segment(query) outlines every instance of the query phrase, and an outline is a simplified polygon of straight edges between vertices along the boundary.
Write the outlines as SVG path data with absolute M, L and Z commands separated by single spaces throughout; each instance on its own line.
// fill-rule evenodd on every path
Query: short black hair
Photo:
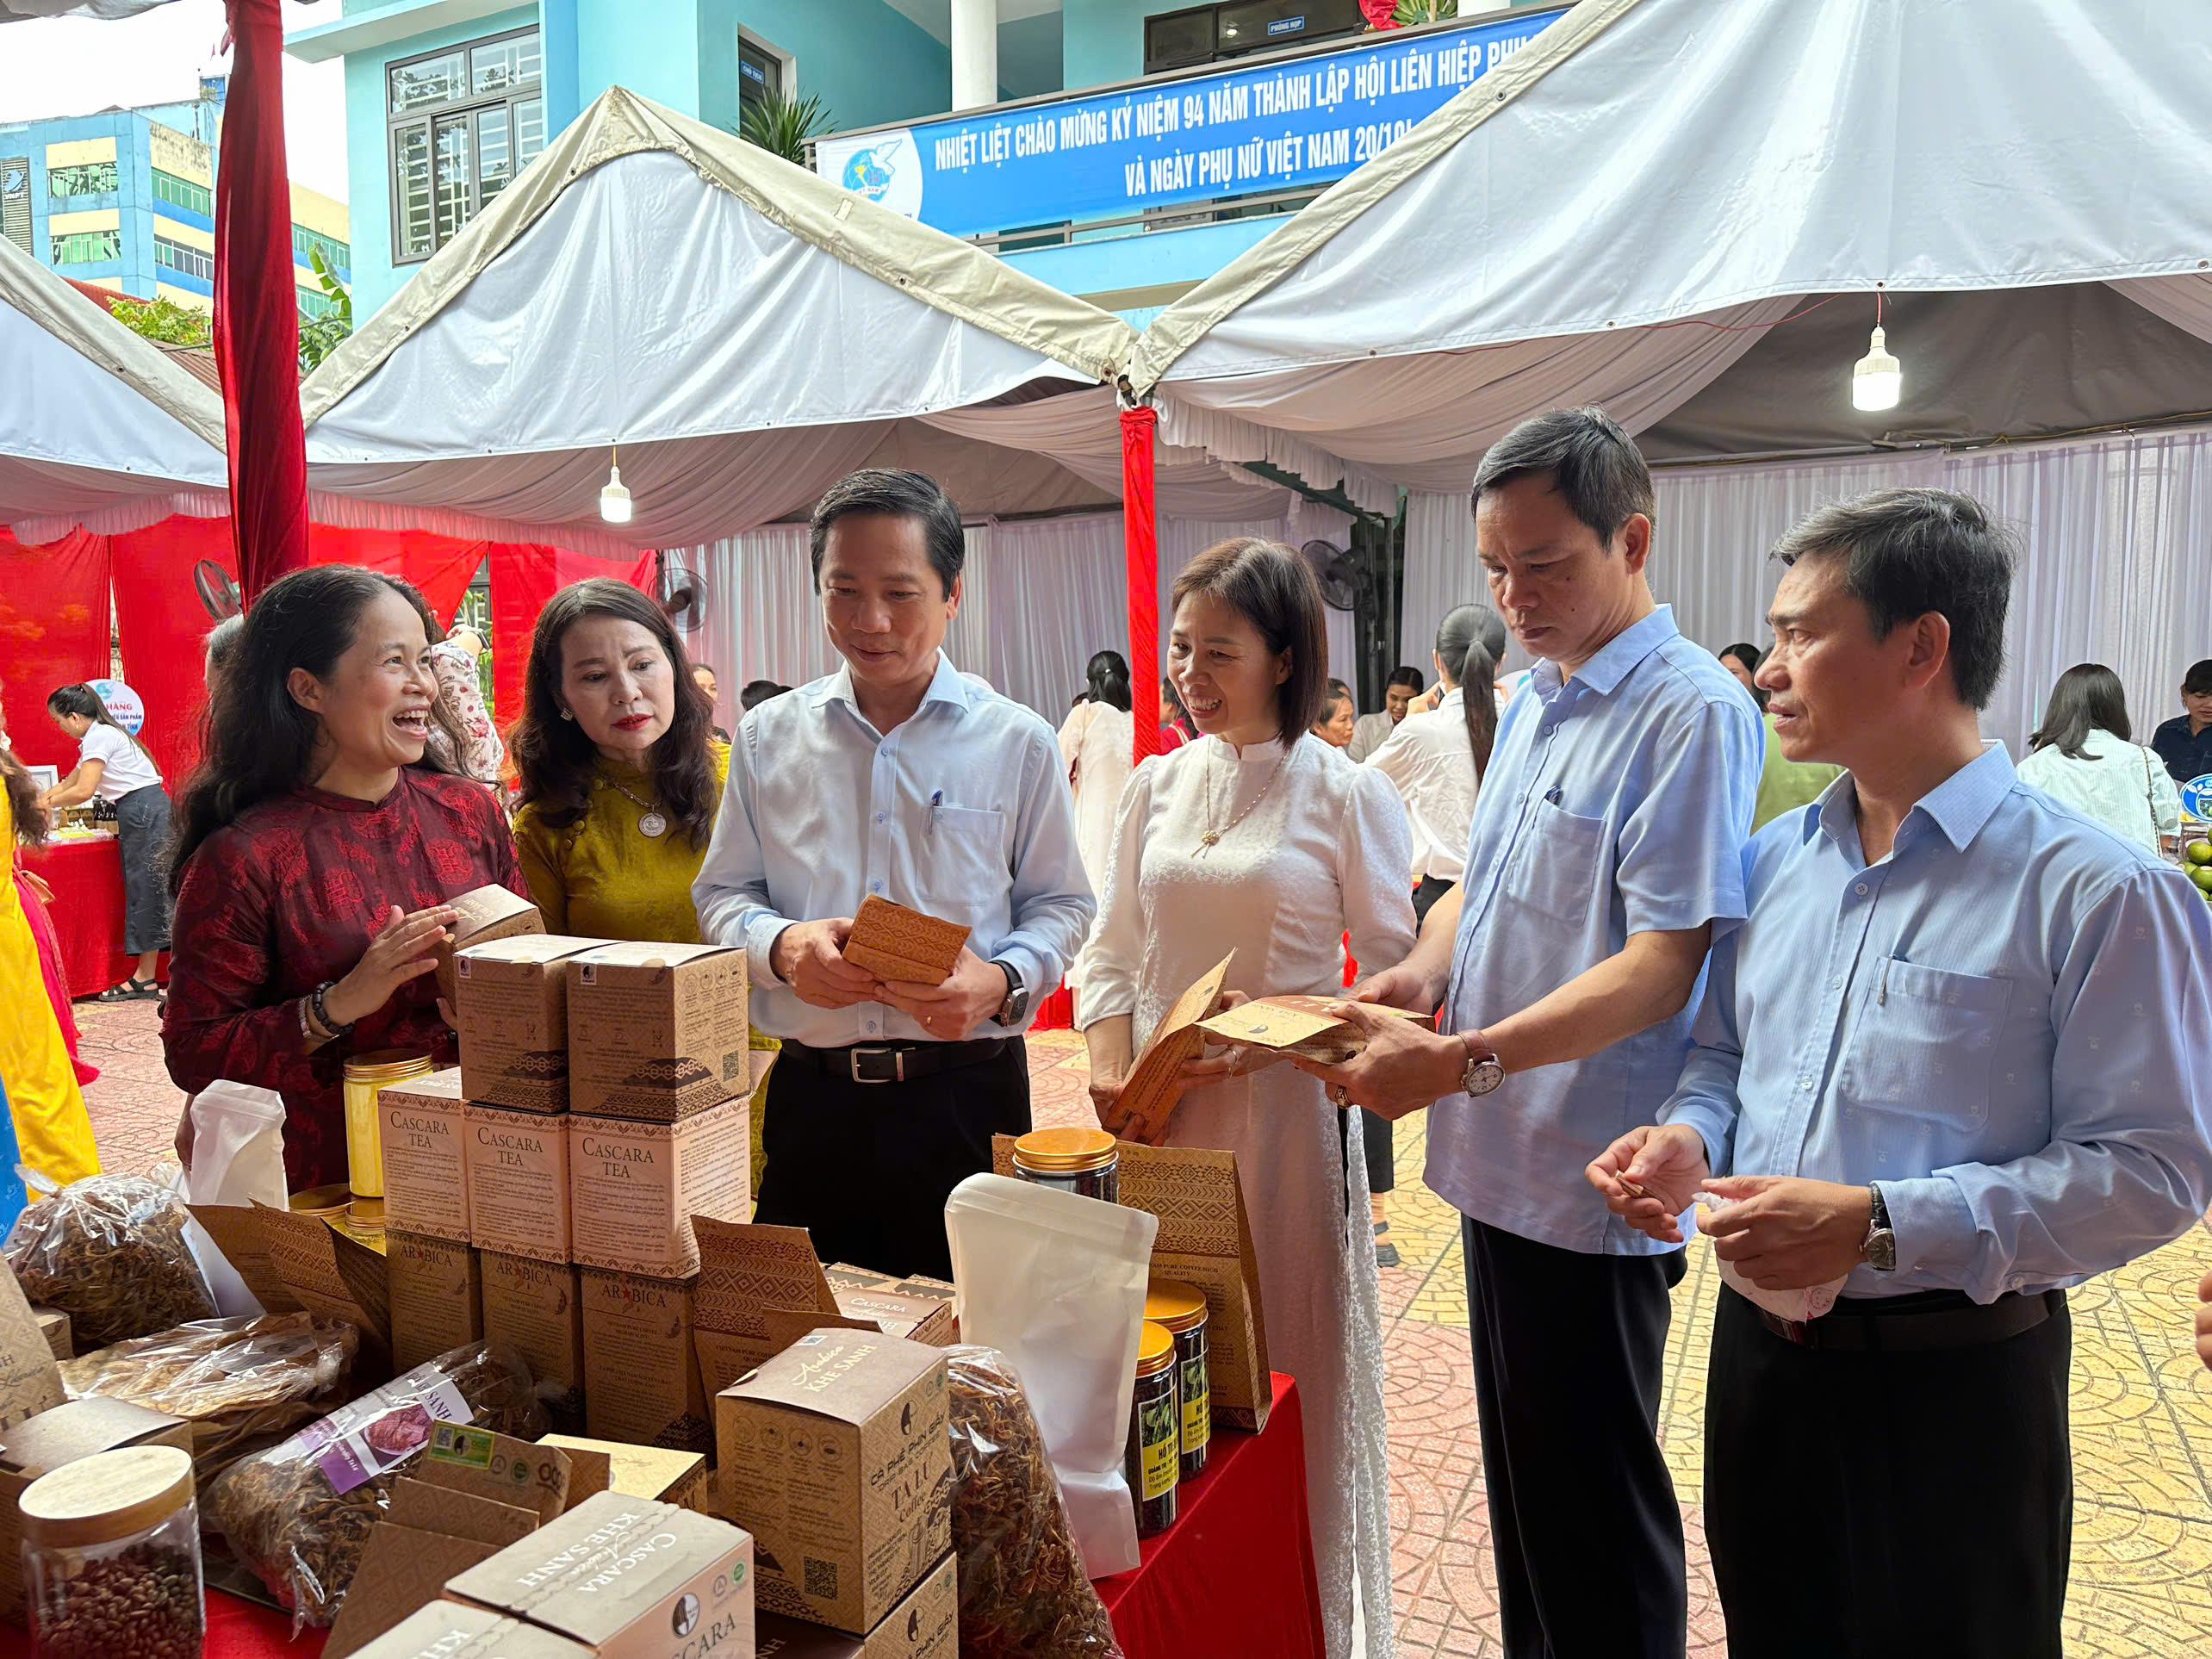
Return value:
M 1394 669 L 1386 683 L 1386 687 L 1407 687 L 1418 694 L 1426 689 L 1425 677 L 1420 670 L 1407 665 L 1401 665 Z
M 2196 662 L 2186 673 L 2182 687 L 2184 693 L 2193 695 L 2212 694 L 2212 657 Z
M 1321 715 L 1325 717 L 1333 710 L 1338 702 L 1352 700 L 1354 695 L 1350 687 L 1342 680 L 1333 677 L 1327 680 L 1321 707 Z
M 814 586 L 818 593 L 828 531 L 840 518 L 865 513 L 914 519 L 922 525 L 929 561 L 939 576 L 944 594 L 948 598 L 965 566 L 966 543 L 959 509 L 935 481 L 920 472 L 865 468 L 849 475 L 830 488 L 816 506 L 810 519 L 810 559 Z
M 1233 608 L 1256 629 L 1270 654 L 1290 654 L 1289 676 L 1277 687 L 1277 737 L 1292 743 L 1315 724 L 1323 708 L 1328 663 L 1325 607 L 1317 580 L 1308 564 L 1287 546 L 1258 537 L 1237 537 L 1215 544 L 1200 553 L 1176 578 L 1171 598 L 1174 609 L 1193 593 L 1207 593 Z
M 1488 449 L 1476 475 L 1469 504 L 1477 509 L 1483 493 L 1526 476 L 1545 475 L 1575 516 L 1607 544 L 1633 516 L 1656 517 L 1656 499 L 1648 463 L 1632 440 L 1601 408 L 1588 407 L 1556 411 L 1523 421 Z
M 1973 709 L 1986 709 L 2004 670 L 2005 620 L 2017 557 L 2012 537 L 1994 523 L 1981 503 L 1965 494 L 1933 488 L 1892 488 L 1818 508 L 1784 535 L 1771 556 L 1786 566 L 1807 557 L 1844 560 L 1844 590 L 1865 607 L 1876 639 L 1886 639 L 1897 626 L 1934 612 L 1950 624 L 1949 666 L 1960 700 Z
M 785 693 L 790 687 L 767 679 L 757 679 L 746 684 L 740 692 L 741 712 L 749 712 L 761 703 Z
M 711 664 L 700 660 L 693 660 L 691 664 L 691 670 L 694 674 L 703 671 L 715 677 L 718 682 L 718 673 Z

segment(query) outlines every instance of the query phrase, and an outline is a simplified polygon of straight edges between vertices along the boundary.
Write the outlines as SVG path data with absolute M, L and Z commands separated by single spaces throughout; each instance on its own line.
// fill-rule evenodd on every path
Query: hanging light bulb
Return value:
M 627 524 L 632 519 L 632 499 L 630 490 L 622 483 L 614 449 L 612 445 L 609 480 L 600 491 L 599 499 L 600 514 L 604 521 L 612 524 Z
M 1852 382 L 1853 407 L 1861 411 L 1880 411 L 1895 407 L 1900 400 L 1902 378 L 1900 361 L 1886 351 L 1885 330 L 1878 325 L 1872 331 L 1869 352 L 1855 363 Z

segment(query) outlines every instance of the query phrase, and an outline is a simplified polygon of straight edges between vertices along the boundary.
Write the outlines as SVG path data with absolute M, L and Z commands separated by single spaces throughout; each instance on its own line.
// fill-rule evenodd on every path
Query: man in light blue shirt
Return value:
M 1427 1011 L 1444 1000 L 1443 1035 L 1348 1005 L 1370 1046 L 1345 1067 L 1314 1069 L 1347 1101 L 1393 1118 L 1431 1103 L 1427 1184 L 1463 1212 L 1470 1320 L 1504 1646 L 1511 1659 L 1678 1659 L 1685 1648 L 1686 1593 L 1681 1519 L 1656 1432 L 1672 1287 L 1683 1272 L 1680 1252 L 1607 1216 L 1589 1202 L 1581 1173 L 1591 1158 L 1663 1102 L 1678 1075 L 1708 945 L 1745 916 L 1741 864 L 1763 755 L 1754 702 L 1711 655 L 1683 638 L 1644 581 L 1653 500 L 1649 470 L 1633 444 L 1601 411 L 1577 409 L 1527 421 L 1488 450 L 1474 485 L 1478 546 L 1496 608 L 1538 662 L 1529 690 L 1507 709 L 1478 798 L 1462 885 L 1432 906 L 1412 956 L 1358 988 L 1358 998 Z
M 765 1103 L 766 1168 L 757 1220 L 810 1228 L 818 1256 L 897 1274 L 950 1275 L 942 1208 L 954 1185 L 992 1166 L 991 1136 L 1031 1127 L 1024 1043 L 1032 1001 L 1056 984 L 1087 931 L 1096 907 L 1078 854 L 1073 807 L 1053 730 L 1041 718 L 956 672 L 940 648 L 960 600 L 964 544 L 958 509 L 922 475 L 867 469 L 841 482 L 814 511 L 811 553 L 826 629 L 847 666 L 837 674 L 758 705 L 739 724 L 716 830 L 693 889 L 703 937 L 748 949 L 754 1024 L 783 1041 Z M 941 985 L 882 982 L 842 955 L 856 910 L 874 895 L 971 929 L 953 976 Z
M 2178 872 L 2019 781 L 2002 744 L 1982 743 L 1976 718 L 1998 680 L 2013 556 L 1978 502 L 1939 490 L 1891 490 L 1819 510 L 1784 538 L 1775 555 L 1789 567 L 1772 604 L 1776 646 L 1759 673 L 1786 755 L 1849 769 L 1819 799 L 1768 824 L 1747 851 L 1749 921 L 1718 947 L 1684 1075 L 1655 1123 L 1625 1134 L 1588 1171 L 1612 1212 L 1668 1244 L 1701 1185 L 1724 1201 L 1702 1223 L 1736 1287 L 1721 1291 L 1709 1370 L 1705 1503 L 1716 1576 L 1737 1659 L 1924 1652 L 1957 1659 L 2058 1659 L 2069 1554 L 2069 1324 L 2063 1289 L 2174 1240 L 2212 1202 L 2212 1005 L 2202 975 L 2212 953 L 2206 906 Z

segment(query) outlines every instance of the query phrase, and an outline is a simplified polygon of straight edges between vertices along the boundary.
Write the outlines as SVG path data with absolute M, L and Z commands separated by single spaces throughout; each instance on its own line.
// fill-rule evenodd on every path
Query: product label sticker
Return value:
M 443 1373 L 427 1365 L 351 1403 L 300 1432 L 289 1445 L 295 1454 L 312 1457 L 336 1493 L 342 1494 L 400 1464 L 428 1445 L 438 1423 L 469 1423 L 474 1414 L 465 1397 Z
M 1147 1502 L 1165 1496 L 1176 1487 L 1180 1472 L 1176 1401 L 1171 1394 L 1140 1407 L 1142 1498 Z
M 1185 1455 L 1206 1447 L 1209 1442 L 1211 1415 L 1207 1352 L 1202 1345 L 1193 1356 L 1183 1361 L 1179 1367 L 1181 1387 L 1181 1449 Z

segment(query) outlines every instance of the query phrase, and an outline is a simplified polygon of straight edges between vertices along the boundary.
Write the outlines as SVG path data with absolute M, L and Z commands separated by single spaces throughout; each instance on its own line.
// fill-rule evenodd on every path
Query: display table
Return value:
M 73 999 L 94 995 L 125 980 L 135 965 L 135 959 L 124 954 L 125 901 L 118 842 L 112 836 L 56 842 L 41 850 L 24 852 L 24 867 L 45 879 L 54 895 L 49 909 L 63 960 L 70 994 Z
M 1323 1659 L 1324 1637 L 1306 1493 L 1302 1404 L 1292 1378 L 1275 1374 L 1272 1412 L 1264 1433 L 1215 1430 L 1206 1473 L 1181 1488 L 1177 1524 L 1143 1545 L 1138 1569 L 1097 1581 L 1127 1659 L 1191 1659 L 1192 1656 L 1268 1655 L 1268 1659 Z M 326 1632 L 311 1631 L 291 1642 L 289 1616 L 218 1591 L 209 1592 L 206 1659 L 320 1659 Z M 28 1659 L 30 1643 L 22 1631 L 0 1625 L 0 1659 Z
M 1306 1488 L 1302 1404 L 1293 1379 L 1274 1375 L 1273 1409 L 1265 1431 L 1257 1435 L 1215 1428 L 1205 1474 L 1180 1488 L 1177 1525 L 1143 1544 L 1138 1569 L 1096 1581 L 1127 1659 L 1190 1659 L 1190 1656 L 1265 1655 L 1271 1659 L 1322 1659 L 1325 1643 Z

